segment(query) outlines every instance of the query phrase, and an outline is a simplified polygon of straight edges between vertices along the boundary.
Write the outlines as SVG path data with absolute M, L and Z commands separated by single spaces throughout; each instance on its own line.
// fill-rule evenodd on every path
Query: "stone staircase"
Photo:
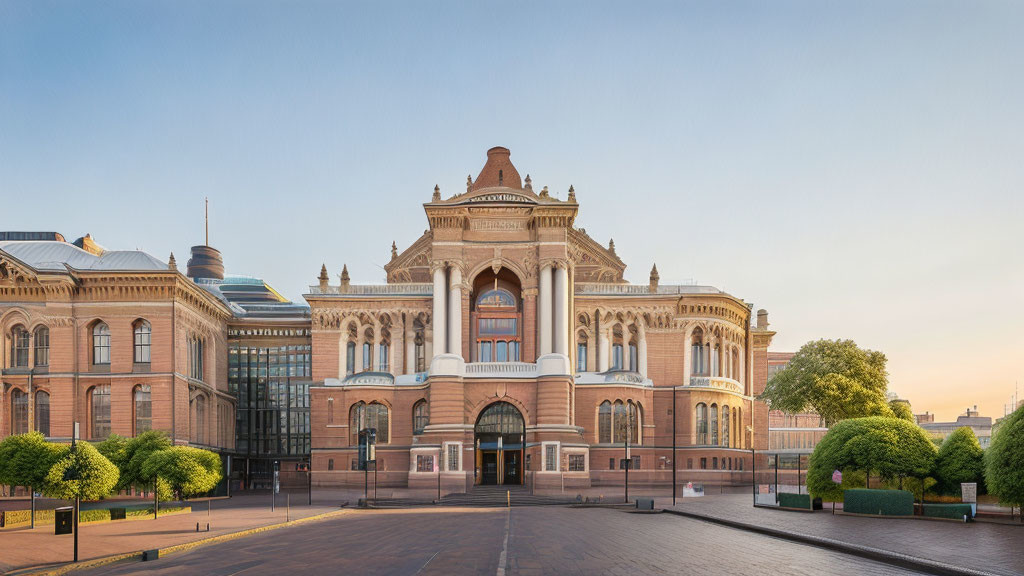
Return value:
M 510 506 L 533 506 L 552 505 L 563 506 L 577 503 L 576 497 L 566 495 L 531 495 L 528 488 L 521 486 L 476 486 L 467 493 L 456 493 L 443 496 L 438 504 L 431 500 L 404 498 L 396 498 L 372 500 L 368 503 L 370 508 L 398 508 L 435 505 L 459 507 L 506 507 L 510 502 Z

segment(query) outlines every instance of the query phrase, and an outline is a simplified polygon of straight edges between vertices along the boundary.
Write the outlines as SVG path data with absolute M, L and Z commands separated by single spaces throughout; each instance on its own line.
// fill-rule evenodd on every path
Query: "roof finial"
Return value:
M 329 278 L 325 264 L 323 264 L 318 278 L 320 288 L 326 288 L 329 282 Z
M 615 245 L 614 240 L 610 238 L 609 243 L 608 250 L 613 254 L 615 254 Z
M 467 175 L 467 179 L 466 192 L 470 192 L 473 183 L 472 180 L 471 175 Z
M 656 264 L 654 264 L 651 271 L 649 281 L 649 289 L 651 293 L 657 292 L 660 276 L 657 269 Z
M 529 190 L 532 190 L 532 180 L 529 174 L 528 173 L 525 179 L 525 188 Z
M 541 191 L 540 196 L 542 198 L 549 198 L 549 194 L 548 187 L 544 186 Z
M 568 193 L 568 201 L 571 202 L 575 202 L 576 198 L 574 188 L 571 184 Z
M 176 261 L 173 252 L 171 252 L 170 255 L 168 263 L 168 269 L 171 270 L 177 270 Z
M 435 202 L 440 201 L 441 199 L 440 193 L 440 189 L 438 185 L 435 185 L 434 192 L 433 191 L 432 201 Z
M 343 264 L 343 269 L 340 275 L 340 287 L 344 290 L 348 288 L 350 284 L 350 279 L 349 274 L 347 268 L 347 264 Z
M 394 260 L 396 259 L 398 255 L 396 243 L 394 240 L 391 247 L 391 259 Z

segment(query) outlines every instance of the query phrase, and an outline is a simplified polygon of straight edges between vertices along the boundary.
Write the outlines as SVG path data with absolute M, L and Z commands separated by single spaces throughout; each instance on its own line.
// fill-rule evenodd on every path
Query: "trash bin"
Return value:
M 110 508 L 110 518 L 113 522 L 113 520 L 122 520 L 126 519 L 126 508 L 122 507 L 116 508 Z
M 54 523 L 55 535 L 70 534 L 73 532 L 73 507 L 69 506 L 55 509 Z
M 6 527 L 5 526 L 5 512 L 4 510 L 0 510 L 0 528 Z
M 639 510 L 654 510 L 654 500 L 651 498 L 636 498 L 636 508 Z
M 814 498 L 812 502 L 812 510 L 822 510 L 823 508 L 823 503 L 821 498 Z

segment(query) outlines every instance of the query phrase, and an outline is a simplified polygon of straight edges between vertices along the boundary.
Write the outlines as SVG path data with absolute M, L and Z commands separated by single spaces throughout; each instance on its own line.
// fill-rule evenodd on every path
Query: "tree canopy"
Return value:
M 991 445 L 985 452 L 984 458 L 985 468 L 985 479 L 988 492 L 997 496 L 1001 503 L 1013 506 L 1024 506 L 1024 407 L 1020 407 L 1004 419 L 992 439 Z
M 983 482 L 984 470 L 983 451 L 975 434 L 970 427 L 961 427 L 949 435 L 942 444 L 938 452 L 935 471 L 939 486 L 939 490 L 946 494 L 957 495 L 961 494 L 961 483 L 970 482 Z
M 806 484 L 811 494 L 829 501 L 842 501 L 842 489 L 850 487 L 846 482 L 848 472 L 870 471 L 887 480 L 896 480 L 902 477 L 921 478 L 929 476 L 933 468 L 937 449 L 921 428 L 904 420 L 888 417 L 867 417 L 844 420 L 833 425 L 816 447 L 810 458 Z M 835 469 L 844 472 L 844 486 L 838 486 L 832 482 L 832 474 Z
M 46 441 L 44 436 L 38 432 L 9 436 L 0 442 L 0 484 L 31 487 L 35 491 L 41 491 L 45 488 L 47 474 L 52 466 L 62 454 L 61 446 Z
M 118 467 L 120 474 L 116 490 L 128 490 L 135 486 L 149 488 L 153 485 L 154 477 L 144 475 L 142 469 L 145 462 L 153 453 L 171 448 L 171 441 L 163 431 L 149 430 L 129 439 L 122 438 L 113 435 L 96 447 Z M 167 499 L 171 497 L 171 488 L 165 481 L 157 481 L 158 496 L 162 499 Z
M 119 475 L 118 468 L 112 463 L 94 446 L 85 442 L 79 442 L 74 449 L 68 445 L 57 445 L 60 449 L 60 456 L 50 469 L 46 477 L 45 493 L 50 497 L 68 499 L 73 499 L 77 495 L 86 500 L 96 500 L 109 495 L 117 483 Z M 77 467 L 77 479 L 72 478 L 69 471 Z
M 218 455 L 210 451 L 184 446 L 174 446 L 169 448 L 152 452 L 142 465 L 141 470 L 142 477 L 149 478 L 157 477 L 165 482 L 183 498 L 204 493 L 213 489 L 221 479 L 221 461 Z
M 820 415 L 828 426 L 845 419 L 872 416 L 893 416 L 886 397 L 887 385 L 886 358 L 883 353 L 859 348 L 853 340 L 820 340 L 806 343 L 794 356 L 787 367 L 773 375 L 761 396 L 772 408 L 789 413 L 799 413 L 812 409 Z
M 916 423 L 910 404 L 904 400 L 891 400 L 888 404 L 891 411 L 894 417 L 913 423 Z

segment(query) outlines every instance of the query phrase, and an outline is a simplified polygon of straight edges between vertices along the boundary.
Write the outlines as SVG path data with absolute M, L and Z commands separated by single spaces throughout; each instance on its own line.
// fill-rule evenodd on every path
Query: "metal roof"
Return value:
M 37 270 L 46 271 L 65 271 L 65 265 L 77 270 L 132 271 L 145 271 L 168 270 L 168 264 L 142 251 L 107 251 L 98 256 L 66 242 L 54 241 L 0 241 L 0 250 Z

